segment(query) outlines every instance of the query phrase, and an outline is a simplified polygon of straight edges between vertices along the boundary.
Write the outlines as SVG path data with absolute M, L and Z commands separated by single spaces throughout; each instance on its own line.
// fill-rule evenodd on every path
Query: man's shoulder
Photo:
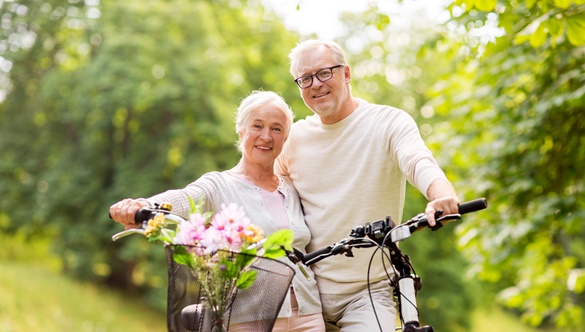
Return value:
M 360 107 L 369 111 L 375 111 L 385 113 L 383 112 L 390 113 L 406 113 L 405 111 L 399 108 L 393 106 L 381 104 L 373 103 L 367 101 L 359 98 L 357 98 L 360 102 Z
M 320 119 L 319 118 L 316 114 L 311 114 L 313 115 L 309 115 L 302 119 L 297 120 L 293 125 L 293 128 L 296 127 L 310 126 L 315 125 L 320 123 Z
M 312 128 L 317 128 L 321 126 L 321 122 L 318 116 L 314 114 L 308 116 L 303 119 L 300 119 L 294 122 L 292 127 L 291 128 L 290 136 L 295 136 L 296 134 L 297 133 L 301 132 L 306 133 Z

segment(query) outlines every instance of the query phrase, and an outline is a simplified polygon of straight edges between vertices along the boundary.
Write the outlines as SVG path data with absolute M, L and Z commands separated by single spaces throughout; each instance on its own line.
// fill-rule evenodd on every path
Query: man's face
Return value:
M 301 96 L 307 106 L 321 118 L 324 123 L 332 123 L 337 122 L 342 105 L 342 101 L 346 100 L 349 92 L 348 82 L 349 68 L 345 67 L 332 68 L 332 78 L 323 82 L 313 76 L 311 86 L 304 89 L 300 89 Z M 297 69 L 297 77 L 313 75 L 326 68 L 328 68 L 339 65 L 334 59 L 329 49 L 323 46 L 319 46 L 305 51 L 300 54 Z

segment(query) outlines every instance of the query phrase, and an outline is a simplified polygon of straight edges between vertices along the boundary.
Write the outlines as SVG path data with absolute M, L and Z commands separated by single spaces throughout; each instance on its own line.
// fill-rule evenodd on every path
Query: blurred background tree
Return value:
M 120 227 L 104 218 L 111 204 L 124 197 L 145 197 L 170 188 L 182 187 L 207 171 L 230 168 L 238 159 L 232 115 L 240 100 L 254 89 L 282 91 L 286 99 L 293 92 L 282 78 L 288 77 L 287 60 L 278 50 L 291 48 L 297 39 L 277 21 L 267 23 L 262 17 L 264 8 L 231 1 L 149 1 L 103 1 L 98 4 L 55 1 L 37 2 L 18 1 L 3 5 L 3 61 L 12 67 L 4 76 L 5 88 L 8 93 L 0 111 L 2 117 L 0 143 L 3 155 L 0 173 L 2 178 L 0 210 L 3 230 L 9 234 L 22 234 L 30 241 L 36 236 L 54 236 L 53 249 L 60 258 L 64 273 L 84 279 L 99 280 L 134 291 L 164 290 L 161 286 L 165 279 L 164 261 L 161 250 L 139 239 L 113 243 L 109 237 Z M 164 305 L 164 295 L 156 294 L 157 303 Z
M 69 276 L 115 287 L 147 299 L 152 306 L 165 310 L 166 274 L 163 250 L 137 237 L 113 243 L 109 237 L 121 228 L 105 216 L 110 205 L 123 197 L 145 197 L 170 188 L 182 187 L 207 171 L 227 169 L 238 162 L 232 116 L 240 100 L 254 89 L 278 90 L 294 109 L 299 120 L 309 114 L 288 74 L 288 52 L 303 36 L 286 29 L 281 20 L 261 2 L 250 0 L 96 1 L 16 0 L 0 2 L 0 152 L 0 236 L 3 259 L 21 259 L 35 243 L 48 243 L 58 269 Z M 424 285 L 420 297 L 421 317 L 440 331 L 471 330 L 470 310 L 479 304 L 500 301 L 530 325 L 575 330 L 585 323 L 583 224 L 584 211 L 582 163 L 585 159 L 583 126 L 585 83 L 585 0 L 507 1 L 484 0 L 446 1 L 451 19 L 437 24 L 422 24 L 437 18 L 420 16 L 409 24 L 397 24 L 402 12 L 387 10 L 388 1 L 372 2 L 366 12 L 342 14 L 343 32 L 336 40 L 346 48 L 352 69 L 354 94 L 376 103 L 400 107 L 414 116 L 427 142 L 464 200 L 487 196 L 489 209 L 464 219 L 458 227 L 444 227 L 438 232 L 421 232 L 401 246 L 411 257 Z M 404 217 L 411 217 L 424 209 L 426 199 L 410 187 Z
M 456 1 L 449 7 L 452 19 L 446 26 L 444 38 L 437 39 L 434 47 L 441 51 L 439 56 L 451 58 L 449 70 L 434 86 L 434 104 L 438 114 L 451 119 L 437 128 L 443 134 L 432 137 L 441 151 L 440 159 L 450 163 L 458 177 L 457 185 L 463 197 L 484 196 L 488 198 L 490 208 L 481 214 L 482 218 L 470 218 L 458 228 L 458 244 L 471 263 L 468 275 L 494 283 L 498 292 L 498 300 L 518 313 L 523 321 L 533 326 L 555 326 L 572 331 L 581 329 L 585 321 L 585 276 L 583 266 L 585 262 L 583 218 L 585 214 L 584 172 L 579 169 L 585 160 L 584 125 L 580 119 L 585 113 L 585 1 L 471 1 Z

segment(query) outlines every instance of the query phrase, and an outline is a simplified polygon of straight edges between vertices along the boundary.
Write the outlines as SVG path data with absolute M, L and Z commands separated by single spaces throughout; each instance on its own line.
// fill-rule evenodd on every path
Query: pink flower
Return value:
M 174 242 L 177 244 L 186 245 L 198 245 L 204 234 L 206 230 L 205 224 L 206 220 L 200 213 L 192 213 L 188 221 L 187 222 L 183 222 L 178 226 L 178 230 L 175 236 Z
M 205 248 L 204 253 L 206 254 L 210 254 L 215 252 L 219 249 L 225 248 L 225 240 L 221 231 L 216 228 L 212 226 L 205 231 L 199 243 Z
M 228 205 L 222 204 L 221 206 L 222 210 L 214 216 L 212 224 L 215 223 L 219 227 L 234 229 L 242 229 L 250 224 L 250 220 L 246 216 L 244 211 L 242 207 L 238 207 L 236 204 L 232 203 Z

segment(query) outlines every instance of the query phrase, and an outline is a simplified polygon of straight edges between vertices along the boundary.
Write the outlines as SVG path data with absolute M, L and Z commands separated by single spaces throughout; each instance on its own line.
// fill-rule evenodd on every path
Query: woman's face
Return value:
M 275 160 L 282 150 L 283 145 L 286 140 L 287 122 L 287 118 L 283 110 L 271 104 L 267 104 L 259 107 L 251 112 L 243 131 L 239 135 L 242 145 L 242 152 L 244 160 L 250 163 L 266 167 L 272 167 Z

